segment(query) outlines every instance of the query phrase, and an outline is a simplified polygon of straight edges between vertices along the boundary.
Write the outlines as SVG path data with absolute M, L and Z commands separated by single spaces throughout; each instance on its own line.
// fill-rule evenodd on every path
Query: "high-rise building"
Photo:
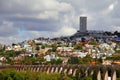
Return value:
M 80 17 L 80 30 L 78 30 L 82 33 L 86 33 L 87 29 L 87 17 Z

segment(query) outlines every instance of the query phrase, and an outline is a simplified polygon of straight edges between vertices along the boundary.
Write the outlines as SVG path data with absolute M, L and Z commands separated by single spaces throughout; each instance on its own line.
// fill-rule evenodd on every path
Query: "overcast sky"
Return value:
M 113 31 L 117 30 L 120 31 L 120 0 L 0 0 L 0 43 L 4 43 L 8 44 L 25 40 L 37 38 L 41 36 L 47 37 L 51 37 L 62 36 L 71 35 L 75 33 L 79 28 L 79 17 L 82 16 L 87 16 L 88 21 L 87 26 L 88 30 L 106 30 Z

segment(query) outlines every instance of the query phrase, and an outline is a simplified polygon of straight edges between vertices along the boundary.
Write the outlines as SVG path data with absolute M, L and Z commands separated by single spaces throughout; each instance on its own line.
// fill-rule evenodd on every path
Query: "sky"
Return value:
M 8 44 L 20 42 L 26 40 L 32 39 L 40 37 L 51 37 L 68 36 L 73 35 L 79 28 L 79 17 L 82 16 L 87 16 L 87 29 L 90 30 L 95 30 L 114 31 L 120 31 L 120 0 L 0 0 L 0 43 L 4 44 Z

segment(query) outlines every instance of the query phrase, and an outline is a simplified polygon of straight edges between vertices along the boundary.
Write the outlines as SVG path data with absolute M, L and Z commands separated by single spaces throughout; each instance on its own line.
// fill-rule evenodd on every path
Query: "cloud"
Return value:
M 3 1 L 1 0 L 0 3 L 0 24 L 1 22 L 0 29 L 0 37 L 3 43 L 7 38 L 10 42 L 12 38 L 13 40 L 13 42 L 18 41 L 20 41 L 24 39 L 30 39 L 35 37 L 39 37 L 45 34 L 40 34 L 44 32 L 46 35 L 47 33 L 48 32 L 56 32 L 63 28 L 61 24 L 63 19 L 62 19 L 63 17 L 62 16 L 72 12 L 73 8 L 69 3 L 64 2 L 60 2 L 56 0 L 49 0 L 51 1 L 45 0 L 15 0 L 9 1 L 5 0 Z
M 14 24 L 19 26 L 16 26 L 16 27 L 20 26 L 19 27 L 20 29 L 21 25 L 25 26 L 24 29 L 28 30 L 32 30 L 45 31 L 49 30 L 53 31 L 57 28 L 59 29 L 60 26 L 59 21 L 63 19 L 60 18 L 62 18 L 61 14 L 66 14 L 64 13 L 68 14 L 72 9 L 72 6 L 70 4 L 62 2 L 59 2 L 55 0 L 49 0 L 51 1 L 45 0 L 34 0 L 36 1 L 30 0 L 14 0 L 5 2 L 7 1 L 5 0 L 6 1 L 1 1 L 0 4 L 1 4 L 0 7 L 0 12 L 3 17 L 4 15 L 4 19 L 10 21 L 14 22 L 16 23 Z M 26 4 L 27 3 L 29 4 Z M 53 27 L 55 28 L 52 28 Z
M 0 26 L 0 36 L 4 37 L 8 37 L 9 36 L 18 34 L 18 28 L 14 27 L 14 24 L 11 22 L 5 21 L 4 20 Z

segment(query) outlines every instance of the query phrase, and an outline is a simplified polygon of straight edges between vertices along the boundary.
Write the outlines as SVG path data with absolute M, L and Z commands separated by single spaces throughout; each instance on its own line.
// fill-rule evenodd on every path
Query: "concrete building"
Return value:
M 80 31 L 79 29 L 80 33 L 86 33 L 87 31 L 87 17 L 80 17 Z
M 106 31 L 92 30 L 87 30 L 87 17 L 86 16 L 82 16 L 79 18 L 80 22 L 79 20 L 80 25 L 79 23 L 80 27 L 79 25 L 79 30 L 74 34 L 71 36 L 70 36 L 69 40 L 73 41 L 77 41 L 78 38 L 79 40 L 84 42 L 86 40 L 93 38 L 99 42 L 111 42 L 109 41 L 114 40 L 115 35 L 110 32 Z

